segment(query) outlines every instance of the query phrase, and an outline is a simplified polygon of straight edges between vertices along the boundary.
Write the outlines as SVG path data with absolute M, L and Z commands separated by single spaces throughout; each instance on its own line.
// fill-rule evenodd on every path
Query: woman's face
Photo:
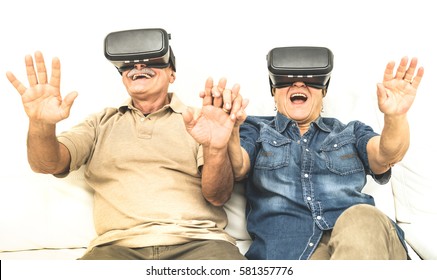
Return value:
M 318 118 L 322 110 L 323 91 L 324 90 L 306 86 L 306 84 L 302 82 L 295 82 L 294 84 L 288 87 L 278 88 L 274 89 L 274 97 L 277 109 L 280 113 L 295 121 L 299 124 L 309 124 Z

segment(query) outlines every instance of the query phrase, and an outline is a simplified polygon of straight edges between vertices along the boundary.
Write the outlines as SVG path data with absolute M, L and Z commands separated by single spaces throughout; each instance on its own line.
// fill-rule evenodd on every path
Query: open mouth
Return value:
M 304 103 L 308 98 L 305 94 L 301 93 L 295 93 L 290 96 L 290 101 L 293 103 Z
M 148 68 L 145 68 L 140 70 L 134 69 L 132 69 L 127 75 L 127 77 L 132 79 L 134 81 L 138 79 L 149 79 L 153 78 L 156 74 L 152 69 Z
M 140 74 L 136 74 L 132 76 L 132 80 L 135 80 L 143 78 L 149 79 L 153 77 L 145 73 L 138 73 Z

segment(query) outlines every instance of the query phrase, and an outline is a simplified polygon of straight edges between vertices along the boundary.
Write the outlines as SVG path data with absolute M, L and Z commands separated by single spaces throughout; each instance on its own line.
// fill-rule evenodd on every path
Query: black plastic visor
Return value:
M 273 88 L 278 88 L 290 86 L 295 82 L 303 82 L 308 86 L 321 89 L 325 89 L 328 87 L 331 73 L 333 68 L 333 54 L 329 49 L 322 47 L 283 47 L 272 49 L 267 56 L 268 67 L 270 83 Z
M 104 49 L 105 57 L 121 72 L 133 68 L 135 64 L 143 63 L 149 67 L 164 68 L 172 66 L 175 71 L 175 61 L 173 53 L 169 44 L 170 35 L 165 30 L 157 28 L 159 29 L 141 29 L 113 32 L 107 35 L 104 41 Z

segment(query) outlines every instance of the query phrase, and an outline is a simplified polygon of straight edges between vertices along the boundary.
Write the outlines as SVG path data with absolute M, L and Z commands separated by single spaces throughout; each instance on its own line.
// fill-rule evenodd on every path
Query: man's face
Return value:
M 126 70 L 122 72 L 122 79 L 125 86 L 128 92 L 133 99 L 144 99 L 145 97 L 149 97 L 153 95 L 166 94 L 168 93 L 168 88 L 170 83 L 173 83 L 175 79 L 173 70 L 170 67 L 166 68 L 150 68 L 143 64 L 137 64 L 132 68 Z
M 302 82 L 296 82 L 289 87 L 277 88 L 274 91 L 274 97 L 277 108 L 278 111 L 289 118 L 295 120 L 296 122 L 304 124 L 309 123 L 317 119 L 321 113 L 322 107 L 323 91 L 324 90 L 306 86 L 306 84 Z

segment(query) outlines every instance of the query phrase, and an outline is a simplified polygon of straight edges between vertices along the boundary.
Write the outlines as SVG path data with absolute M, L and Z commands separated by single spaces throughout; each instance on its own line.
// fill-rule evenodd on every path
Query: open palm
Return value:
M 408 57 L 402 58 L 399 66 L 394 76 L 393 77 L 394 62 L 389 62 L 386 67 L 383 82 L 377 85 L 378 103 L 380 111 L 388 115 L 398 115 L 405 114 L 410 108 L 413 103 L 416 96 L 417 89 L 420 83 L 424 73 L 423 67 L 420 67 L 417 72 L 416 77 L 415 75 L 417 64 L 417 58 L 413 58 L 409 66 L 407 68 L 408 61 Z
M 187 130 L 196 141 L 206 147 L 209 147 L 217 149 L 225 148 L 229 140 L 235 121 L 230 118 L 230 116 L 221 109 L 210 105 L 206 106 L 203 106 L 198 116 L 194 116 L 193 112 L 191 111 L 184 113 L 184 118 Z
M 16 89 L 21 96 L 23 105 L 26 113 L 31 120 L 40 121 L 46 123 L 54 124 L 68 117 L 69 116 L 71 107 L 74 101 L 77 96 L 76 92 L 69 93 L 63 101 L 60 92 L 60 60 L 54 57 L 52 64 L 52 75 L 49 83 L 47 80 L 47 73 L 43 56 L 41 52 L 36 52 L 35 55 L 36 71 L 32 57 L 28 55 L 25 59 L 27 75 L 29 83 L 29 88 L 26 87 L 17 79 L 13 73 L 7 71 L 7 78 Z

